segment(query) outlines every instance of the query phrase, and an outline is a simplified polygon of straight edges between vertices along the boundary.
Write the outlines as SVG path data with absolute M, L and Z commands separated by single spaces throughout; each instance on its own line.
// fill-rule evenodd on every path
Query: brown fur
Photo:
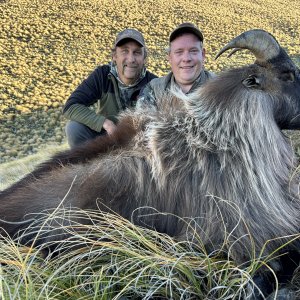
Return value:
M 27 184 L 31 181 L 40 178 L 44 174 L 58 168 L 66 167 L 67 165 L 85 163 L 95 158 L 100 157 L 101 154 L 106 153 L 115 149 L 125 147 L 133 138 L 139 129 L 135 127 L 138 124 L 133 124 L 132 119 L 124 117 L 117 126 L 117 130 L 111 135 L 104 135 L 88 141 L 82 145 L 77 146 L 77 147 L 60 152 L 55 155 L 48 160 L 42 163 L 32 172 L 27 175 L 20 181 L 12 185 L 12 186 L 5 190 L 5 193 L 9 193 Z M 3 191 L 1 195 L 5 195 Z

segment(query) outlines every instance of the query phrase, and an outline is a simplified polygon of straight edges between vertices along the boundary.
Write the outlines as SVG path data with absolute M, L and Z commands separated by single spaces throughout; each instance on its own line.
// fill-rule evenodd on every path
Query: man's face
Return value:
M 195 35 L 190 33 L 186 33 L 176 38 L 171 42 L 170 47 L 170 51 L 168 55 L 169 62 L 174 76 L 177 83 L 181 86 L 190 86 L 194 83 L 195 79 L 199 76 L 204 64 L 205 56 L 205 49 L 203 49 L 199 40 Z
M 135 83 L 140 76 L 142 70 L 145 63 L 145 55 L 144 48 L 136 42 L 131 40 L 120 46 L 117 46 L 115 51 L 113 54 L 113 61 L 115 62 L 118 72 L 119 77 L 124 84 L 129 85 Z

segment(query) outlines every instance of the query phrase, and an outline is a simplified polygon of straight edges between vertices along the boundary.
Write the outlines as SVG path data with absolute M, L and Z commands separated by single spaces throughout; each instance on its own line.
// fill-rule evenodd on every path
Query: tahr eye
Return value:
M 289 81 L 294 82 L 295 80 L 295 76 L 294 72 L 286 71 L 288 72 L 282 72 L 279 77 L 279 79 L 283 80 L 284 81 Z

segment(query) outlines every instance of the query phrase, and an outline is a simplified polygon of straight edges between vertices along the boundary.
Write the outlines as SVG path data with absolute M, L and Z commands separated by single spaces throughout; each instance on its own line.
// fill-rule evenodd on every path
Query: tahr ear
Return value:
M 246 79 L 245 78 L 242 82 L 243 85 L 248 88 L 260 88 L 261 86 L 261 78 L 254 74 L 251 74 L 253 75 L 249 75 Z

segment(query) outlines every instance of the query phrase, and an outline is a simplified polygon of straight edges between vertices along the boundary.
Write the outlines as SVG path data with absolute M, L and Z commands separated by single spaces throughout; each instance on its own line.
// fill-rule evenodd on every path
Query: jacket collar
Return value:
M 198 87 L 202 84 L 207 80 L 207 76 L 204 69 L 202 69 L 199 75 L 194 82 L 192 86 L 188 92 L 185 94 L 188 94 L 192 92 Z M 176 82 L 175 78 L 172 72 L 170 72 L 169 82 L 168 85 L 170 86 L 174 84 L 178 86 L 179 88 L 179 86 Z

